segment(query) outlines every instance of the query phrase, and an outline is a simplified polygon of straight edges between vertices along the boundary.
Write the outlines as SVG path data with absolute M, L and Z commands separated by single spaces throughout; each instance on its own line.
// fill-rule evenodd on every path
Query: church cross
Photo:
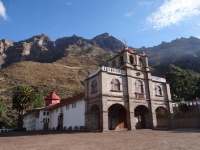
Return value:
M 126 37 L 124 40 L 124 44 L 127 45 L 128 41 Z

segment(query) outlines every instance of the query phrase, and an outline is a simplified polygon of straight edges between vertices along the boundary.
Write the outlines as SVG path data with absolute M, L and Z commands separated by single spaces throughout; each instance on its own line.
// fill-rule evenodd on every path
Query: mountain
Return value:
M 16 42 L 11 41 L 7 39 L 4 39 L 0 41 L 0 66 L 7 66 L 13 63 L 23 61 L 30 61 L 46 63 L 51 63 L 67 55 L 72 52 L 68 49 L 70 45 L 75 45 L 79 47 L 84 47 L 85 45 L 89 45 L 97 47 L 107 51 L 117 52 L 123 48 L 123 43 L 107 33 L 106 33 L 99 35 L 90 40 L 74 35 L 70 37 L 66 37 L 60 38 L 55 41 L 51 41 L 47 34 L 43 34 L 38 36 L 34 36 L 28 39 L 22 41 Z M 90 48 L 87 50 L 90 51 Z
M 160 45 L 148 48 L 144 47 L 137 49 L 137 51 L 142 52 L 140 51 L 144 50 L 149 59 L 149 63 L 156 71 L 153 73 L 157 75 L 165 76 L 170 64 L 175 64 L 173 65 L 178 66 L 183 69 L 190 69 L 200 73 L 200 66 L 199 68 L 200 62 L 200 39 L 191 36 L 190 38 L 181 38 L 173 40 L 170 42 L 162 42 Z

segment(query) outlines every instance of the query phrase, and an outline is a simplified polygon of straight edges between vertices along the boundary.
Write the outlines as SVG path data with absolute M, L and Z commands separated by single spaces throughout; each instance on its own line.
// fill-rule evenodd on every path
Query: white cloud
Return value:
M 6 14 L 6 10 L 4 6 L 2 1 L 0 1 L 0 17 L 3 17 L 4 20 L 8 20 L 6 19 L 8 18 Z
M 133 12 L 128 12 L 124 14 L 124 17 L 129 17 L 133 16 L 134 12 L 132 11 Z
M 200 0 L 165 0 L 164 4 L 161 5 L 156 11 L 149 15 L 146 19 L 147 23 L 149 23 L 153 28 L 158 30 L 163 28 L 174 24 L 178 24 L 182 21 L 189 19 L 194 16 L 200 15 Z

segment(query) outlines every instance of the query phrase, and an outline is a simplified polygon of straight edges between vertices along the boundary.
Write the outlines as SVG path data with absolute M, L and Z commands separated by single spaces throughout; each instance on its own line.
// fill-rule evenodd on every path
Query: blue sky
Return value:
M 111 35 L 122 41 L 126 38 L 128 39 L 128 45 L 138 48 L 143 46 L 148 47 L 155 46 L 159 44 L 163 41 L 169 42 L 177 38 L 194 36 L 200 38 L 200 0 L 0 0 L 0 39 L 6 38 L 17 42 L 31 37 L 35 35 L 46 34 L 54 41 L 58 38 L 71 36 L 74 34 L 85 38 L 90 39 L 100 34 L 107 32 Z

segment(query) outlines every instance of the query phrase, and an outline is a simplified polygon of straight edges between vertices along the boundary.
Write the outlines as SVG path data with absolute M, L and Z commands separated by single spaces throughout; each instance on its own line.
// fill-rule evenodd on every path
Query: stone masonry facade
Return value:
M 151 75 L 151 72 L 148 65 L 148 58 L 144 52 L 141 54 L 137 54 L 136 51 L 125 46 L 124 50 L 123 50 L 118 53 L 108 61 L 108 67 L 103 66 L 96 71 L 88 75 L 85 81 L 85 123 L 86 127 L 90 130 L 98 130 L 102 131 L 115 130 L 125 130 L 123 129 L 134 130 L 140 128 L 153 128 L 157 127 L 156 110 L 160 108 L 164 109 L 168 117 L 168 128 L 174 128 L 173 113 L 169 84 L 167 84 L 165 79 L 157 77 Z

